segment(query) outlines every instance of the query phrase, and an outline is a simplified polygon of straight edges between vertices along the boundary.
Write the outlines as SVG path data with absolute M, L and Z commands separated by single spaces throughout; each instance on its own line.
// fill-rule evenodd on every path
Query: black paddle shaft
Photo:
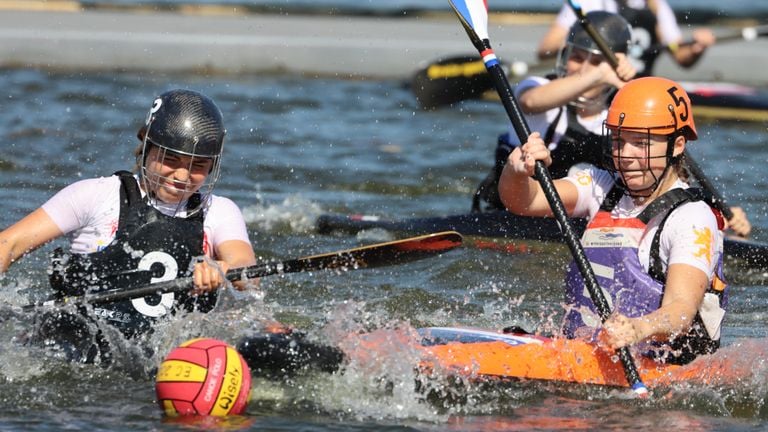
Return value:
M 135 298 L 139 298 L 151 295 L 189 291 L 194 283 L 191 277 L 186 277 L 154 283 L 143 287 L 132 288 L 128 290 L 112 289 L 83 296 L 78 296 L 46 301 L 39 304 L 32 304 L 24 306 L 24 310 L 31 310 L 40 306 L 65 304 L 66 303 L 84 301 L 93 305 L 105 304 Z M 225 275 L 229 281 L 236 281 L 245 278 L 256 278 L 274 274 L 296 271 L 291 263 L 296 260 L 284 262 L 266 263 L 244 268 L 231 270 Z
M 696 161 L 692 157 L 686 150 L 685 155 L 685 165 L 694 178 L 698 181 L 701 186 L 713 196 L 713 205 L 721 212 L 726 219 L 730 221 L 734 217 L 733 213 L 723 197 L 702 170 Z
M 536 161 L 534 176 L 539 183 L 560 226 L 565 241 L 571 252 L 584 280 L 587 289 L 603 322 L 609 318 L 611 312 L 610 307 L 599 285 L 593 270 L 577 235 L 572 225 L 568 219 L 565 207 L 555 188 L 554 184 L 548 170 L 542 161 Z M 520 142 L 525 143 L 531 133 L 530 129 L 516 100 L 510 85 L 501 67 L 497 64 L 488 68 L 505 109 L 511 121 Z M 623 364 L 628 380 L 633 386 L 641 382 L 638 371 L 635 365 L 628 348 L 624 347 L 618 350 L 619 357 Z M 491 49 L 490 42 L 486 38 L 483 42 L 485 49 Z
M 339 251 L 283 261 L 270 262 L 229 270 L 225 277 L 230 281 L 258 278 L 271 275 L 320 270 L 349 270 L 361 268 L 372 268 L 400 264 L 434 256 L 461 246 L 464 238 L 456 231 L 446 231 Z M 114 289 L 82 296 L 48 300 L 41 303 L 26 305 L 22 309 L 29 310 L 42 306 L 52 306 L 75 302 L 85 302 L 97 305 L 158 294 L 191 290 L 193 279 L 188 277 L 155 283 L 147 286 L 128 289 Z
M 589 292 L 603 321 L 610 315 L 610 307 L 599 287 L 596 277 L 583 249 L 580 240 L 567 216 L 567 212 L 562 201 L 557 192 L 548 170 L 542 161 L 536 161 L 534 178 L 538 181 L 551 208 L 560 226 L 566 243 L 569 247 L 582 274 Z M 488 69 L 500 94 L 501 100 L 520 142 L 525 143 L 531 133 L 530 129 L 510 87 L 502 68 L 497 65 L 493 65 Z M 490 49 L 490 41 L 484 40 L 485 48 Z

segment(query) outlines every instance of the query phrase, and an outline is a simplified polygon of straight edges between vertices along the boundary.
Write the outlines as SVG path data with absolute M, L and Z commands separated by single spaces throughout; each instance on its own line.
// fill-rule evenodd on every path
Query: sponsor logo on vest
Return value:
M 131 320 L 129 315 L 127 314 L 116 311 L 95 307 L 93 309 L 94 314 L 109 321 L 114 321 L 124 323 L 129 323 Z
M 711 264 L 712 256 L 712 232 L 708 227 L 703 229 L 694 229 L 694 234 L 696 235 L 696 239 L 694 243 L 699 246 L 698 252 L 694 253 L 694 257 L 701 258 L 705 259 L 709 265 Z
M 609 240 L 623 237 L 623 234 L 617 233 L 604 233 L 606 234 L 601 234 L 598 238 L 602 239 L 603 240 Z

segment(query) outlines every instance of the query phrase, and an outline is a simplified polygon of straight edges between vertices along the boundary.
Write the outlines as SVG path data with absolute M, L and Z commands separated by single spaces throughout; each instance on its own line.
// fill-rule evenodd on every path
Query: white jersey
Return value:
M 561 107 L 556 107 L 545 112 L 536 114 L 526 114 L 525 117 L 532 132 L 538 132 L 544 137 L 550 125 L 554 122 L 561 110 Z M 584 118 L 577 116 L 579 122 L 587 131 L 601 136 L 603 122 L 607 115 L 607 107 L 603 111 L 596 115 L 588 118 Z M 552 81 L 544 77 L 532 76 L 524 79 L 517 85 L 514 91 L 514 95 L 518 100 L 525 91 L 547 84 Z M 562 113 L 555 128 L 551 141 L 547 143 L 550 151 L 552 151 L 557 148 L 557 144 L 566 132 L 568 125 L 568 116 L 566 111 L 567 107 L 562 107 Z M 510 143 L 516 146 L 520 144 L 514 129 L 510 129 L 509 138 Z
M 678 41 L 682 38 L 682 34 L 673 10 L 669 5 L 666 0 L 657 0 L 657 9 L 656 16 L 658 23 L 659 40 L 664 44 L 670 44 Z M 585 14 L 592 11 L 600 10 L 618 14 L 618 3 L 614 0 L 582 0 L 578 2 Z M 556 23 L 563 28 L 568 29 L 577 21 L 575 14 L 569 5 L 565 4 L 561 8 L 556 18 Z M 643 9 L 647 8 L 647 1 L 643 0 L 628 0 L 627 5 L 634 9 Z M 642 46 L 648 46 L 638 39 L 650 37 L 646 35 L 633 34 L 633 39 L 637 41 Z
M 69 236 L 71 243 L 70 252 L 81 254 L 89 254 L 103 249 L 113 241 L 118 227 L 120 207 L 120 191 L 121 183 L 119 177 L 113 176 L 82 180 L 65 187 L 45 203 L 42 208 L 56 224 L 63 233 Z M 213 195 L 209 206 L 204 208 L 204 236 L 203 245 L 205 254 L 213 258 L 217 258 L 218 245 L 230 240 L 239 240 L 250 243 L 244 219 L 240 210 L 230 199 Z M 162 213 L 172 215 L 178 206 L 174 205 L 167 208 L 157 207 Z M 179 216 L 186 216 L 183 211 Z
M 659 253 L 664 272 L 672 264 L 688 264 L 703 271 L 711 282 L 718 262 L 723 252 L 723 240 L 722 233 L 718 228 L 717 219 L 706 202 L 698 201 L 684 204 L 673 211 L 667 220 L 661 235 Z M 578 199 L 573 216 L 592 219 L 599 209 L 607 194 L 615 185 L 612 173 L 592 167 L 588 167 L 565 178 L 577 187 Z M 663 216 L 659 214 L 649 222 L 647 231 L 639 246 L 639 260 L 646 272 L 649 270 L 651 244 Z M 630 197 L 624 195 L 612 211 L 612 216 L 616 218 L 629 218 L 636 217 L 645 209 L 647 205 L 637 206 Z M 686 189 L 690 186 L 679 179 L 672 187 Z

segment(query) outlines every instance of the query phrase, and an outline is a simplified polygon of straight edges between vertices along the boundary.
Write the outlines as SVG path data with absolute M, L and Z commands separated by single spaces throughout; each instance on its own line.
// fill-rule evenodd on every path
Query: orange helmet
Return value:
M 648 132 L 663 135 L 672 135 L 678 131 L 689 140 L 697 140 L 697 134 L 689 97 L 681 85 L 671 80 L 659 77 L 644 77 L 630 81 L 617 92 L 609 108 L 606 123 L 606 128 Z

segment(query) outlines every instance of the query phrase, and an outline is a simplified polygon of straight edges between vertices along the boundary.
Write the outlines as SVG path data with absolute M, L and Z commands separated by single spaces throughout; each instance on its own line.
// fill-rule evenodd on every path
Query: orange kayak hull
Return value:
M 419 352 L 419 368 L 422 372 L 463 376 L 472 379 L 533 380 L 574 383 L 615 387 L 629 387 L 622 365 L 617 355 L 586 341 L 545 337 L 516 333 L 509 334 L 500 332 L 475 329 L 446 327 L 419 328 L 417 333 L 393 335 L 392 331 L 367 334 L 356 340 L 353 350 L 349 344 L 345 350 L 348 357 L 368 362 L 378 355 L 392 355 L 393 347 L 411 345 L 407 350 Z M 669 385 L 677 382 L 700 383 L 706 385 L 731 381 L 750 372 L 738 367 L 725 357 L 706 356 L 686 366 L 664 364 L 643 356 L 635 356 L 635 361 L 643 382 L 650 388 Z

